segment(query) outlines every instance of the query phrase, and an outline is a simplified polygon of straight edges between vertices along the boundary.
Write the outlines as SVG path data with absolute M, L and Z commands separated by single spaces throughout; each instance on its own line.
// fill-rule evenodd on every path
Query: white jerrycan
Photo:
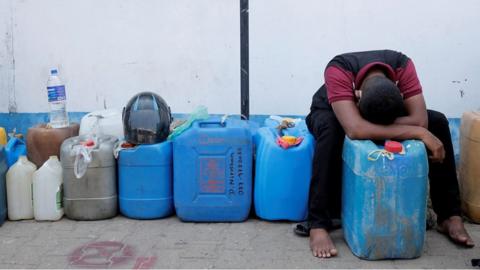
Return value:
M 29 161 L 26 156 L 20 156 L 16 163 L 7 171 L 6 179 L 8 214 L 8 218 L 11 220 L 34 219 L 32 200 L 32 187 L 33 173 L 37 170 L 36 165 Z
M 33 196 L 34 216 L 36 220 L 46 220 L 53 221 L 61 219 L 64 213 L 63 206 L 63 188 L 62 167 L 57 156 L 52 156 L 33 174 Z

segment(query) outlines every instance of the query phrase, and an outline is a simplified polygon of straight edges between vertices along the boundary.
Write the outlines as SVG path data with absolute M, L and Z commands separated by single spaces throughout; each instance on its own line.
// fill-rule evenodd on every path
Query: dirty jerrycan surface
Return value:
M 212 118 L 202 121 L 195 121 L 190 128 L 180 135 L 174 140 L 174 203 L 177 215 L 182 221 L 217 222 L 237 222 L 245 220 L 248 216 L 251 204 L 252 188 L 252 138 L 248 124 L 242 120 L 228 119 L 223 122 L 218 118 Z
M 57 156 L 51 156 L 33 175 L 33 196 L 34 216 L 36 220 L 46 220 L 55 221 L 61 219 L 64 213 L 62 201 L 63 193 L 63 187 L 62 168 Z
M 461 135 L 460 140 L 461 149 L 460 153 L 459 184 L 461 194 L 463 211 L 471 220 L 477 223 L 480 223 L 480 144 L 480 112 L 465 112 L 462 117 L 460 131 Z
M 369 140 L 350 140 L 347 136 L 344 142 L 343 155 L 342 222 L 345 240 L 353 253 L 358 257 L 369 260 L 411 258 L 419 257 L 422 253 L 424 243 L 426 226 L 426 213 L 428 162 L 424 144 L 420 141 L 408 140 L 402 143 L 405 154 L 384 153 L 383 146 L 379 146 Z
M 304 121 L 300 121 L 292 128 L 284 129 L 283 135 L 299 137 L 303 137 L 303 141 L 297 146 L 285 150 L 275 143 L 279 133 L 276 127 L 280 124 L 276 121 L 271 119 L 265 119 L 265 127 L 260 128 L 254 138 L 256 149 L 254 192 L 254 202 L 256 214 L 262 219 L 271 220 L 282 220 L 301 221 L 307 219 L 307 209 L 314 145 L 314 138 L 309 132 Z
M 147 145 L 138 145 L 132 148 L 122 149 L 119 153 L 119 201 L 121 213 L 127 217 L 139 219 L 150 219 L 166 217 L 174 213 L 173 198 L 173 175 L 172 152 L 172 141 L 166 141 L 162 143 Z
M 11 220 L 34 219 L 34 214 L 33 207 L 32 188 L 33 174 L 37 169 L 35 165 L 28 160 L 26 156 L 20 156 L 18 160 L 9 170 L 7 174 L 7 194 L 8 218 Z
M 75 136 L 78 136 L 79 125 L 75 123 L 71 123 L 68 127 L 62 128 L 49 128 L 46 124 L 42 124 L 32 127 L 28 129 L 26 142 L 27 144 L 27 156 L 30 161 L 34 163 L 37 167 L 41 167 L 46 160 L 51 156 L 60 156 L 60 149 L 61 145 L 65 139 Z
M 0 225 L 2 225 L 3 224 L 5 220 L 7 215 L 6 196 L 6 180 L 7 166 L 6 157 L 5 153 L 4 148 L 1 144 L 0 147 Z
M 116 216 L 118 207 L 117 206 L 116 161 L 113 152 L 114 145 L 118 140 L 115 136 L 101 135 L 97 139 L 92 141 L 89 136 L 81 136 L 70 138 L 64 141 L 61 147 L 61 159 L 63 171 L 64 183 L 64 204 L 65 214 L 68 218 L 78 220 L 94 220 L 110 218 Z M 90 152 L 90 162 L 84 164 L 86 170 L 83 175 L 79 175 L 79 179 L 75 174 L 75 160 L 80 158 L 75 151 L 76 147 L 83 147 Z M 83 145 L 89 142 L 93 144 L 85 146 Z

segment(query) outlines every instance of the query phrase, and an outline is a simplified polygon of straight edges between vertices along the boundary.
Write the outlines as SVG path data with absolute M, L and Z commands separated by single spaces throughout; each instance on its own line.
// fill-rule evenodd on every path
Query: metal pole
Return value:
M 241 61 L 241 114 L 247 119 L 249 119 L 249 33 L 248 10 L 248 0 L 240 0 L 240 35 L 241 49 L 240 53 Z

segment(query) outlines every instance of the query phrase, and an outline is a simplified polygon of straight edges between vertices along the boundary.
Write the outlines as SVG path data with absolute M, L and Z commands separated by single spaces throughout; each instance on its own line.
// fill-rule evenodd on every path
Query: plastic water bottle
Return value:
M 54 128 L 60 128 L 67 127 L 69 124 L 68 115 L 66 109 L 66 100 L 65 85 L 63 84 L 58 76 L 58 69 L 51 69 L 50 76 L 47 83 L 48 97 L 50 108 L 50 125 Z

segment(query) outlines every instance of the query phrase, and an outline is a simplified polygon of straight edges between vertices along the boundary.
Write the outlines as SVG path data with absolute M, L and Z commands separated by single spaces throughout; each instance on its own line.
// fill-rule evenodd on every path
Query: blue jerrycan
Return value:
M 25 142 L 21 139 L 20 138 L 12 137 L 8 142 L 5 147 L 6 156 L 7 160 L 7 164 L 9 168 L 17 161 L 20 156 L 25 156 L 27 155 L 27 151 Z
M 161 143 L 138 145 L 132 148 L 122 149 L 119 153 L 118 165 L 119 175 L 119 198 L 120 210 L 122 214 L 130 218 L 141 219 L 153 219 L 165 217 L 174 213 L 173 200 L 173 181 L 172 144 L 169 140 Z
M 6 174 L 8 169 L 6 160 L 6 156 L 5 152 L 4 147 L 0 145 L 0 224 L 1 226 L 4 222 L 7 216 L 7 209 L 6 202 L 7 200 L 6 195 Z
M 207 222 L 237 222 L 245 220 L 249 215 L 252 198 L 252 138 L 249 124 L 241 120 L 228 118 L 224 121 L 218 118 L 210 118 L 206 120 L 195 121 L 190 128 L 173 140 L 174 176 L 174 203 L 177 215 L 182 221 Z
M 369 140 L 350 140 L 347 136 L 344 141 L 343 156 L 342 221 L 345 239 L 352 252 L 358 257 L 369 260 L 411 258 L 420 257 L 425 240 L 428 163 L 425 147 L 421 141 L 411 140 L 402 141 L 399 154 L 385 150 L 382 145 L 378 145 Z
M 276 143 L 279 133 L 277 127 L 280 123 L 269 118 L 265 120 L 265 127 L 260 128 L 254 138 L 256 151 L 255 170 L 254 193 L 254 203 L 257 216 L 263 219 L 270 220 L 279 220 L 302 221 L 307 218 L 309 189 L 311 176 L 314 145 L 314 139 L 306 126 L 305 121 L 301 120 L 292 127 L 284 129 L 282 133 L 284 135 L 293 136 L 304 139 L 299 145 L 284 149 Z

